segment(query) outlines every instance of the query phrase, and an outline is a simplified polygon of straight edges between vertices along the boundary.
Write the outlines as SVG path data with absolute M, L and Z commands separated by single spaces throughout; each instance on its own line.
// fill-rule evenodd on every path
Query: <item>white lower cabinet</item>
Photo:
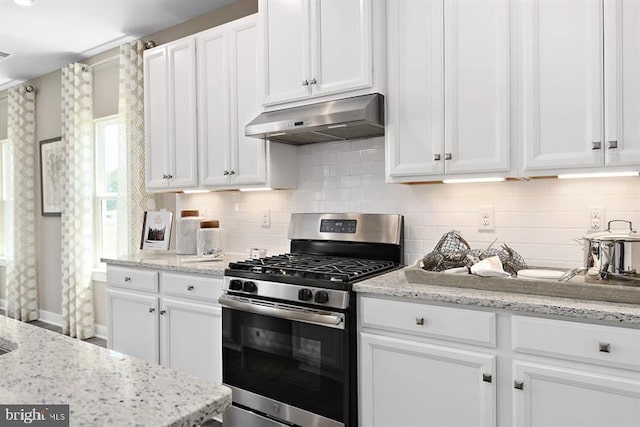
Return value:
M 108 347 L 113 350 L 182 371 L 195 376 L 217 382 L 222 382 L 222 338 L 222 321 L 221 308 L 217 302 L 222 286 L 222 279 L 186 274 L 180 274 L 143 269 L 108 266 L 107 271 L 108 320 Z
M 489 348 L 467 346 L 463 348 L 451 342 L 486 342 L 484 346 L 491 347 L 495 333 L 495 321 L 491 321 L 492 314 L 470 310 L 444 307 L 432 307 L 428 305 L 359 296 L 359 376 L 360 426 L 374 427 L 475 426 L 496 426 L 496 357 Z
M 358 294 L 359 366 L 359 425 L 363 427 L 463 426 L 539 427 L 640 427 L 640 329 L 514 314 L 506 310 L 488 311 L 424 302 L 414 299 L 404 299 Z
M 496 356 L 433 345 L 376 334 L 362 333 L 360 337 L 361 343 L 361 426 L 380 427 L 401 426 L 405 427 L 440 426 L 495 426 L 495 385 L 493 381 Z
M 624 373 L 610 374 L 586 370 L 516 361 L 513 366 L 514 383 L 513 400 L 513 426 L 518 427 L 555 427 L 559 426 L 594 427 L 635 427 L 640 425 L 640 380 L 627 378 Z

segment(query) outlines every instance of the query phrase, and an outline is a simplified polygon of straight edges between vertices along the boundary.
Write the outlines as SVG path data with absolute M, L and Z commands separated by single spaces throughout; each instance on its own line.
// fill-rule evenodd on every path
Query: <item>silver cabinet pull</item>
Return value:
M 312 78 L 309 82 L 310 85 L 316 85 L 317 83 L 317 82 L 316 78 Z
M 310 84 L 308 80 L 306 78 L 304 81 L 303 79 L 302 86 L 308 86 Z
M 168 179 L 172 179 L 173 177 L 173 175 L 169 174 L 167 176 Z
M 595 141 L 593 142 L 592 143 L 592 150 L 600 150 L 602 148 L 602 144 L 601 141 Z
M 609 343 L 599 343 L 599 351 L 605 353 L 610 353 L 610 347 L 611 347 Z
M 166 310 L 160 310 L 160 315 L 164 315 L 166 312 Z
M 149 313 L 151 313 L 155 312 L 156 309 L 152 307 L 149 308 Z
M 483 381 L 486 382 L 491 383 L 492 381 L 492 376 L 491 374 L 483 373 L 482 378 Z
M 440 161 L 441 159 L 441 155 L 439 154 L 434 154 L 433 159 L 435 161 Z
M 519 380 L 514 380 L 514 388 L 519 390 L 523 390 L 524 384 L 524 382 Z
M 228 176 L 230 172 L 228 170 L 224 170 L 223 173 L 223 175 L 227 176 L 227 174 Z
M 168 175 L 167 174 L 163 174 L 162 178 L 164 179 L 168 179 Z
M 424 325 L 425 321 L 423 317 L 416 317 L 416 325 Z
M 194 288 L 194 286 L 192 285 L 188 285 L 187 287 L 187 291 L 192 291 Z
M 229 175 L 234 175 L 236 172 L 234 170 L 230 170 L 229 173 Z
M 445 160 L 451 160 L 452 158 L 452 153 L 445 153 Z
M 131 277 L 128 276 L 124 278 L 125 283 L 126 282 L 130 282 L 132 280 Z
M 608 141 L 608 149 L 617 149 L 618 147 L 618 141 L 616 140 L 611 140 L 613 141 Z

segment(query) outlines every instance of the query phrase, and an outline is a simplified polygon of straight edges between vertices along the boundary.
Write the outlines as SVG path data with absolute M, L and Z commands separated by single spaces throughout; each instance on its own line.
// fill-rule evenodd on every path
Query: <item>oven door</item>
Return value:
M 345 418 L 349 418 L 349 339 L 345 316 L 341 313 L 311 310 L 301 307 L 224 294 L 220 299 L 223 317 L 223 382 L 233 389 L 233 403 L 295 425 L 334 426 L 345 426 Z

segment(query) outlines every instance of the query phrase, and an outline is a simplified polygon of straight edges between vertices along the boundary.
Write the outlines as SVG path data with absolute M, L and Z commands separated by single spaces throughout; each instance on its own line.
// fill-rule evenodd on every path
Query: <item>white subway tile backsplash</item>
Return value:
M 400 213 L 405 216 L 405 263 L 412 263 L 431 251 L 443 234 L 453 229 L 458 230 L 473 248 L 486 248 L 495 238 L 494 248 L 506 243 L 523 256 L 529 265 L 568 267 L 581 266 L 583 258 L 581 245 L 573 241 L 586 233 L 589 225 L 588 211 L 589 207 L 605 207 L 605 220 L 620 219 L 633 221 L 635 228 L 640 228 L 640 177 L 579 180 L 535 179 L 528 181 L 448 185 L 442 184 L 407 185 L 385 183 L 384 160 L 384 137 L 364 140 L 298 146 L 299 189 L 264 192 L 225 192 L 185 195 L 177 194 L 176 209 L 198 208 L 205 217 L 219 219 L 225 231 L 228 251 L 246 253 L 250 247 L 267 247 L 270 254 L 286 252 L 289 246 L 287 235 L 289 219 L 292 212 L 357 212 Z M 495 230 L 481 232 L 478 228 L 478 214 L 479 206 L 494 206 Z M 271 210 L 271 227 L 261 227 L 260 211 L 266 208 Z

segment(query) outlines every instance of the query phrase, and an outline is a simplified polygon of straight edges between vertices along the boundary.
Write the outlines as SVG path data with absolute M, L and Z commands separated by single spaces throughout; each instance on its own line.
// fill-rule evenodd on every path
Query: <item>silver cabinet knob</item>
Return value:
M 130 282 L 132 280 L 131 277 L 128 276 L 124 278 L 125 283 L 126 282 Z
M 610 353 L 611 347 L 612 346 L 608 343 L 599 343 L 599 351 L 605 353 Z
M 194 286 L 192 285 L 188 285 L 187 288 L 188 291 L 192 291 L 194 288 Z
M 593 142 L 592 143 L 592 150 L 600 150 L 602 148 L 602 144 L 601 141 L 595 141 Z
M 223 173 L 223 175 L 227 176 L 228 174 L 229 176 L 229 171 L 228 170 L 224 170 Z
M 309 84 L 309 82 L 306 78 L 304 81 L 303 79 L 302 86 L 308 86 Z
M 310 85 L 316 85 L 317 83 L 317 82 L 316 78 L 312 78 L 309 82 Z
M 423 317 L 416 317 L 416 325 L 424 325 L 425 321 Z
M 524 382 L 519 380 L 514 380 L 514 388 L 519 390 L 523 390 L 524 386 Z
M 441 159 L 441 155 L 439 154 L 434 154 L 433 156 L 433 160 L 436 161 L 440 161 Z
M 608 149 L 617 149 L 618 147 L 618 141 L 616 140 L 611 140 L 613 141 L 608 141 Z
M 166 176 L 169 178 L 170 179 L 174 178 L 173 177 L 173 175 L 170 174 Z
M 483 373 L 482 378 L 484 383 L 485 382 L 491 383 L 492 381 L 492 376 L 491 374 Z
M 149 308 L 149 313 L 151 313 L 155 312 L 156 309 L 152 307 Z
M 445 153 L 445 160 L 451 160 L 452 158 L 452 153 Z
M 164 315 L 166 312 L 166 310 L 160 310 L 160 315 Z
M 229 175 L 234 175 L 236 172 L 234 170 L 230 170 L 229 173 Z

